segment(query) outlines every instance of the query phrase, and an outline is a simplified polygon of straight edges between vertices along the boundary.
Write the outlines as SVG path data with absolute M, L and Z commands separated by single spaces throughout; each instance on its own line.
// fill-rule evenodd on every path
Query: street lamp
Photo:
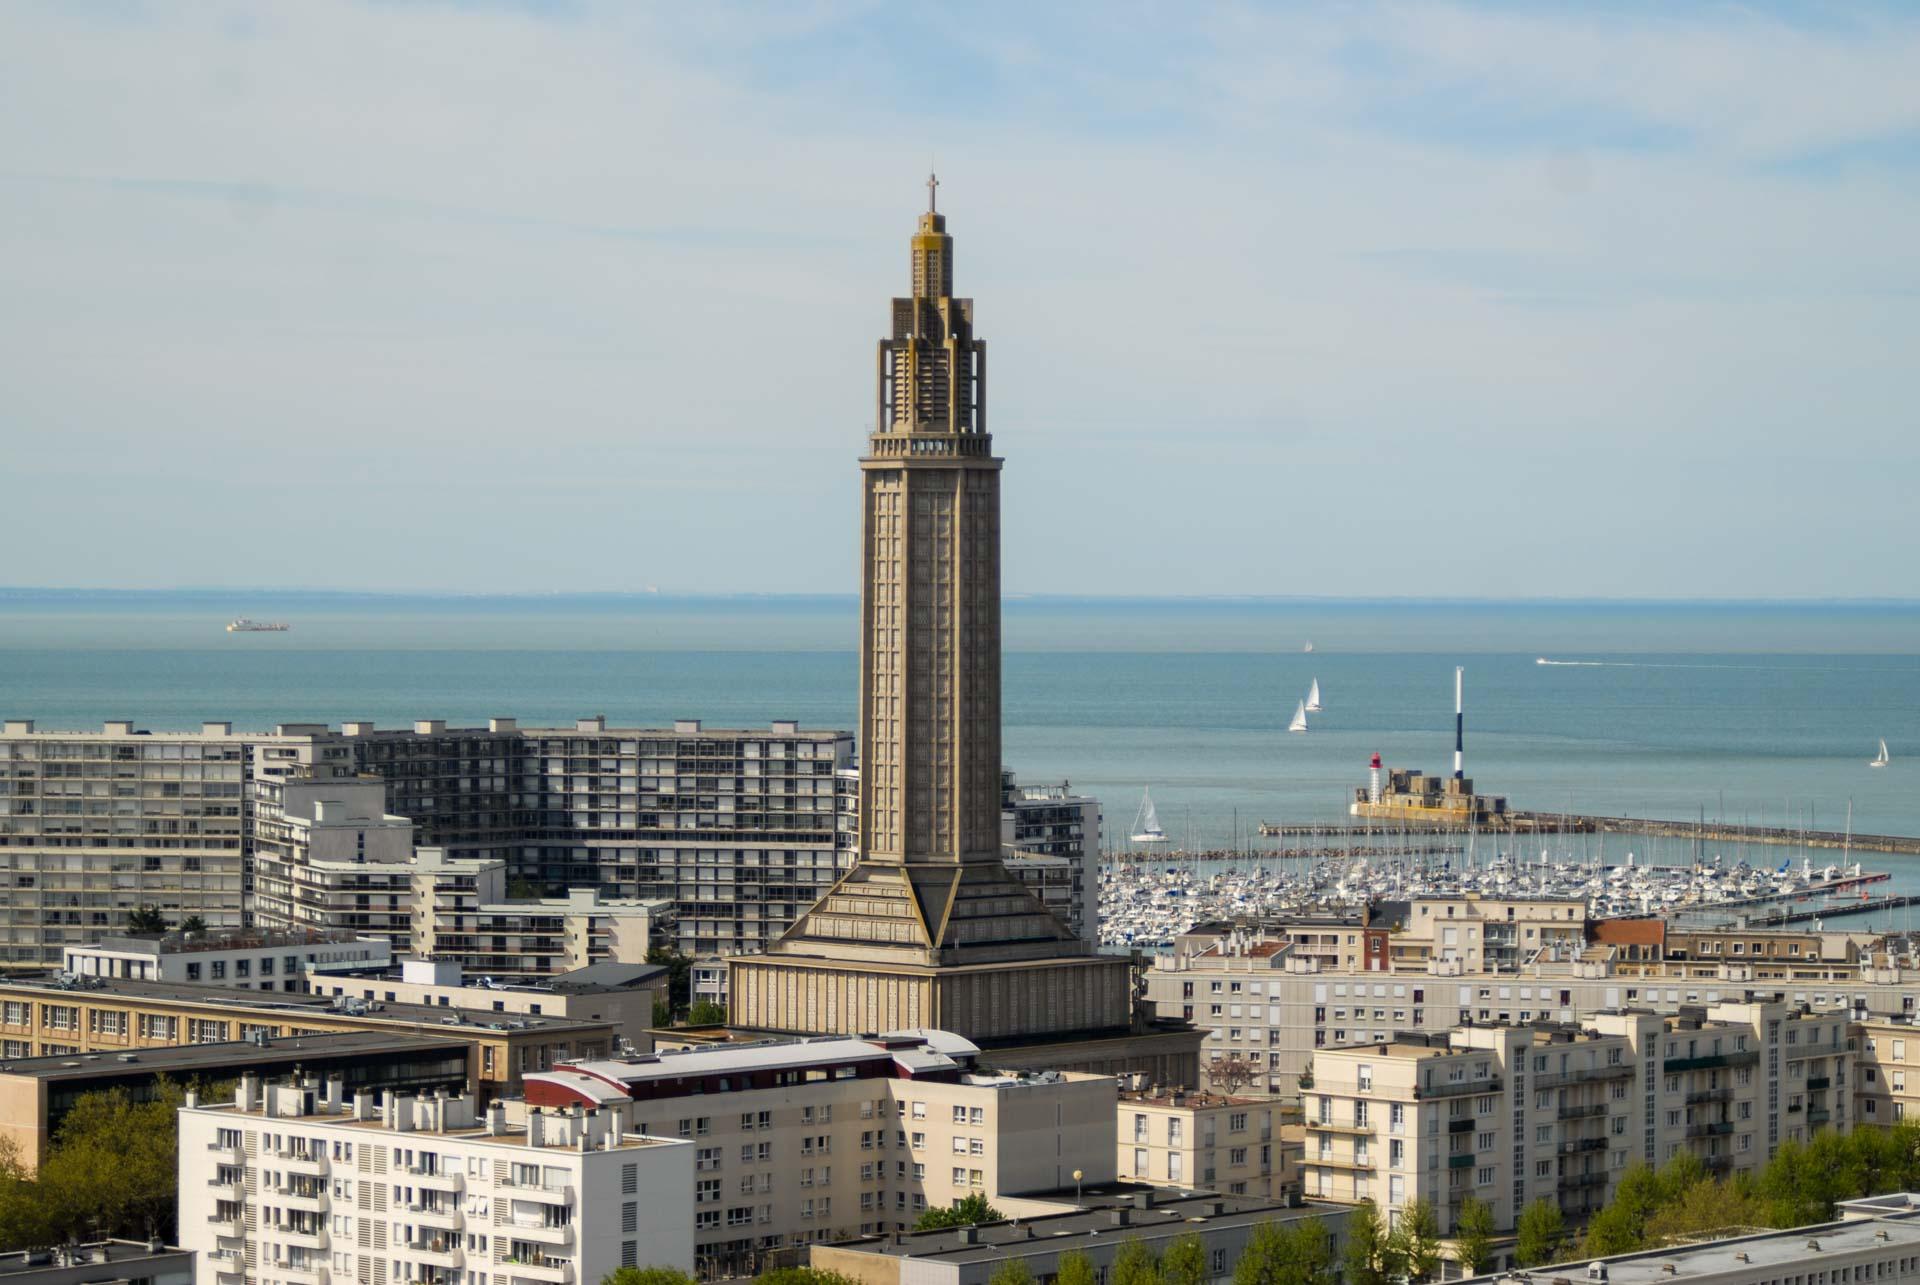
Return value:
M 1076 1184 L 1076 1205 L 1081 1204 L 1081 1184 L 1084 1175 L 1082 1169 L 1075 1169 L 1072 1174 Z

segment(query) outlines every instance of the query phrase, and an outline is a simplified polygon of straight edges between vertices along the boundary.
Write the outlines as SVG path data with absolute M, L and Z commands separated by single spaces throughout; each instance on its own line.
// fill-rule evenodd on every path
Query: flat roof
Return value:
M 136 1263 L 160 1258 L 189 1256 L 191 1251 L 162 1244 L 157 1248 L 147 1242 L 114 1239 L 88 1242 L 64 1247 L 67 1253 L 73 1256 L 67 1264 L 56 1265 L 51 1250 L 34 1250 L 0 1253 L 0 1276 L 25 1272 L 43 1272 L 108 1263 Z
M 1103 1244 L 1110 1246 L 1143 1234 L 1181 1235 L 1212 1221 L 1240 1225 L 1326 1216 L 1345 1216 L 1346 1206 L 1314 1204 L 1292 1207 L 1277 1200 L 1182 1192 L 1169 1199 L 1148 1194 L 1151 1203 L 1143 1208 L 1127 1192 L 1117 1192 L 1113 1199 L 1091 1208 L 959 1228 L 868 1237 L 834 1244 L 835 1249 L 920 1260 L 933 1259 L 952 1263 L 995 1262 L 1014 1254 L 1061 1253 Z
M 527 1149 L 545 1153 L 591 1154 L 601 1151 L 584 1152 L 576 1145 L 561 1143 L 544 1143 L 535 1149 L 529 1141 L 530 1134 L 524 1126 L 510 1126 L 500 1133 L 490 1133 L 483 1117 L 471 1125 L 437 1129 L 417 1125 L 407 1130 L 390 1129 L 379 1115 L 359 1120 L 348 1114 L 317 1113 L 302 1115 L 270 1115 L 264 1106 L 242 1110 L 232 1102 L 201 1103 L 185 1110 L 295 1123 L 319 1124 L 404 1137 L 432 1137 Z M 622 1133 L 615 1149 L 621 1149 L 692 1144 L 681 1139 L 636 1133 Z
M 281 992 L 257 992 L 225 987 L 127 979 L 80 979 L 88 984 L 63 984 L 50 974 L 36 977 L 0 979 L 0 990 L 22 988 L 45 998 L 68 996 L 76 1001 L 117 999 L 204 1005 L 246 1012 L 294 1016 L 355 1018 L 414 1023 L 469 1031 L 526 1029 L 567 1030 L 605 1026 L 609 1023 L 547 1016 L 534 1016 L 446 1006 L 379 1001 L 355 1001 L 366 1006 L 355 1012 L 335 1007 L 335 997 Z
M 172 1074 L 204 1068 L 219 1070 L 314 1056 L 371 1055 L 386 1052 L 445 1052 L 447 1041 L 427 1036 L 375 1031 L 350 1031 L 294 1037 L 277 1037 L 264 1046 L 250 1042 L 226 1042 L 0 1060 L 0 1076 L 17 1076 L 51 1081 L 137 1073 Z
M 555 1070 L 570 1070 L 611 1082 L 634 1084 L 711 1075 L 789 1069 L 854 1062 L 900 1061 L 914 1071 L 959 1069 L 961 1059 L 978 1056 L 979 1047 L 963 1037 L 945 1031 L 912 1031 L 892 1033 L 867 1039 L 834 1037 L 747 1044 L 721 1044 L 626 1058 L 598 1059 L 563 1063 Z
M 1678 1279 L 1707 1278 L 1733 1274 L 1760 1279 L 1773 1268 L 1785 1272 L 1812 1259 L 1877 1250 L 1891 1252 L 1920 1247 L 1920 1211 L 1899 1210 L 1885 1215 L 1858 1218 L 1605 1258 L 1607 1285 L 1658 1285 Z M 1586 1282 L 1588 1259 L 1562 1265 L 1535 1267 L 1528 1272 L 1536 1283 L 1560 1277 Z M 1509 1273 L 1474 1279 L 1491 1281 L 1509 1279 Z

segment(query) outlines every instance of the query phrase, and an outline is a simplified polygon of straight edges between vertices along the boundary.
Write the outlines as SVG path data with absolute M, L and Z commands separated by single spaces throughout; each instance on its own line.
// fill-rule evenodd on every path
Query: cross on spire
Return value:
M 936 200 L 939 181 L 934 173 L 930 172 L 927 184 L 929 195 L 929 213 L 937 212 L 937 205 Z

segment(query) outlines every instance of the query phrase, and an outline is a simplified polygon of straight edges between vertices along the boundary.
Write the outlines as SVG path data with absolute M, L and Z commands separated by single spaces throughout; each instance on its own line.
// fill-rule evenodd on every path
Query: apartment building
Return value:
M 340 1081 L 264 1085 L 243 1074 L 231 1102 L 190 1102 L 179 1114 L 179 1216 L 183 1246 L 197 1252 L 197 1285 L 345 1285 L 463 1285 L 484 1280 L 506 1285 L 591 1285 L 622 1266 L 692 1267 L 693 1146 L 677 1139 L 648 1137 L 623 1130 L 612 1112 L 528 1115 L 519 1126 L 508 1124 L 504 1103 L 480 1110 L 471 1096 L 347 1095 Z
M 599 717 L 578 719 L 572 728 L 520 728 L 513 719 L 495 718 L 484 728 L 448 728 L 441 720 L 419 720 L 411 730 L 382 732 L 361 721 L 342 725 L 356 768 L 389 782 L 391 809 L 414 820 L 423 843 L 443 849 L 450 860 L 505 860 L 509 878 L 550 891 L 599 887 L 609 899 L 671 900 L 677 910 L 676 946 L 693 957 L 759 950 L 813 903 L 835 877 L 835 773 L 853 762 L 852 733 L 803 729 L 791 721 L 775 721 L 765 730 L 706 730 L 698 720 L 681 720 L 670 729 L 611 728 Z
M 1920 993 L 1920 975 L 1910 969 L 1833 963 L 1812 967 L 1661 963 L 1655 973 L 1619 975 L 1609 961 L 1587 958 L 1568 963 L 1534 964 L 1508 973 L 1468 973 L 1442 961 L 1430 964 L 1428 971 L 1399 973 L 1321 968 L 1317 960 L 1295 954 L 1291 942 L 1228 937 L 1195 939 L 1186 953 L 1157 958 L 1145 981 L 1147 997 L 1161 1017 L 1187 1020 L 1208 1031 L 1202 1057 L 1211 1089 L 1290 1096 L 1316 1050 L 1385 1042 L 1399 1031 L 1443 1033 L 1461 1025 L 1516 1025 L 1541 1020 L 1572 1022 L 1592 1012 L 1629 1007 L 1674 1014 L 1686 1006 L 1771 999 L 1865 1019 L 1868 1015 L 1913 1016 Z
M 1350 1211 L 1339 1207 L 1168 1190 L 1135 1190 L 1091 1197 L 1084 1208 L 1065 1207 L 999 1223 L 926 1232 L 896 1233 L 810 1248 L 809 1266 L 839 1273 L 864 1285 L 986 1285 L 1007 1267 L 1023 1267 L 1029 1280 L 1054 1281 L 1067 1254 L 1087 1257 L 1099 1281 L 1108 1281 L 1118 1254 L 1130 1242 L 1138 1242 L 1158 1258 L 1179 1238 L 1194 1237 L 1201 1243 L 1209 1285 L 1227 1282 L 1254 1233 L 1262 1227 L 1317 1220 L 1329 1230 L 1338 1262 Z
M 668 999 L 669 974 L 665 966 L 606 962 L 532 981 L 504 982 L 493 977 L 469 979 L 456 962 L 404 959 L 397 969 L 308 976 L 312 994 L 373 1002 L 456 1008 L 468 1012 L 556 1017 L 609 1024 L 615 1040 L 642 1051 L 651 1049 L 655 1005 Z
M 141 1285 L 194 1285 L 194 1257 L 191 1252 L 156 1241 L 101 1240 L 63 1246 L 56 1250 L 34 1250 L 0 1253 L 0 1285 Z
M 1194 1187 L 1230 1195 L 1280 1200 L 1298 1180 L 1298 1171 L 1287 1169 L 1288 1150 L 1281 1139 L 1277 1107 L 1272 1100 L 1183 1090 L 1122 1090 L 1118 1106 L 1117 1175 L 1123 1180 L 1176 1187 Z
M 1034 890 L 1056 915 L 1086 941 L 1099 941 L 1098 887 L 1102 826 L 1100 800 L 1073 792 L 1069 782 L 1032 786 L 1020 786 L 1012 769 L 1002 771 L 1002 842 L 1004 862 L 1010 873 Z
M 197 916 L 210 931 L 242 928 L 249 776 L 295 761 L 316 762 L 321 749 L 302 735 L 236 735 L 228 722 L 208 722 L 196 732 L 148 733 L 123 720 L 108 721 L 98 733 L 39 731 L 30 719 L 0 723 L 0 967 L 29 968 L 59 965 L 64 949 L 125 929 L 130 911 L 155 906 L 173 925 Z
M 745 1275 L 788 1259 L 796 1246 L 905 1228 L 925 1211 L 978 1193 L 1011 1214 L 1023 1196 L 1072 1188 L 1076 1169 L 1087 1184 L 1113 1181 L 1112 1139 L 1116 1083 L 1111 1077 L 1056 1072 L 1004 1073 L 986 1069 L 976 1046 L 946 1032 L 910 1032 L 892 1036 L 724 1046 L 616 1060 L 580 1060 L 525 1079 L 527 1104 L 549 1110 L 619 1108 L 636 1132 L 690 1139 L 697 1147 L 693 1222 L 699 1268 L 706 1275 Z
M 256 1038 L 241 1042 L 142 1048 L 136 1051 L 16 1059 L 0 1063 L 0 1136 L 12 1144 L 14 1158 L 29 1172 L 37 1171 L 66 1117 L 86 1095 L 107 1091 L 123 1092 L 134 1102 L 151 1101 L 163 1083 L 180 1086 L 227 1081 L 243 1068 L 261 1076 L 301 1071 L 319 1078 L 340 1078 L 350 1091 L 466 1092 L 476 1080 L 471 1047 L 439 1037 L 351 1030 L 284 1039 Z
M 309 989 L 308 976 L 345 970 L 389 967 L 393 958 L 388 939 L 363 937 L 351 931 L 277 930 L 252 929 L 189 935 L 177 932 L 156 935 L 108 936 L 91 945 L 64 947 L 61 969 L 77 976 L 232 986 L 236 988 L 301 993 Z
M 1390 1042 L 1318 1053 L 1304 1095 L 1307 1143 L 1301 1165 L 1308 1197 L 1374 1201 L 1395 1212 L 1414 1199 L 1426 1200 L 1450 1230 L 1469 1195 L 1487 1204 L 1504 1229 L 1535 1199 L 1554 1201 L 1570 1221 L 1582 1221 L 1604 1205 L 1623 1172 L 1636 1161 L 1659 1167 L 1687 1150 L 1712 1173 L 1757 1172 L 1780 1143 L 1850 1126 L 1845 1094 L 1851 1060 L 1845 1016 L 1813 1013 L 1778 1003 L 1730 1003 L 1670 1016 L 1641 1012 L 1598 1012 L 1574 1024 L 1461 1028 L 1444 1035 L 1404 1035 Z
M 1874 1016 L 1856 1022 L 1851 1029 L 1857 1055 L 1857 1073 L 1853 1082 L 1854 1118 L 1857 1123 L 1888 1125 L 1904 1120 L 1920 1120 L 1920 1030 L 1911 1017 Z
M 326 1032 L 359 1031 L 426 1035 L 471 1045 L 481 1097 L 517 1091 L 522 1076 L 576 1056 L 603 1056 L 614 1047 L 613 1023 L 547 1016 L 526 1016 L 305 994 L 259 994 L 218 987 L 113 979 L 42 977 L 0 980 L 0 1058 L 137 1052 L 180 1045 L 297 1038 Z

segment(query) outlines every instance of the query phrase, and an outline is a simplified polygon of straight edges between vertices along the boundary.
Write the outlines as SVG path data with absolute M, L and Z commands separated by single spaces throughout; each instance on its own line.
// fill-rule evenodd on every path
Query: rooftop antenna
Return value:
M 932 169 L 930 163 L 930 173 L 926 184 L 929 192 L 929 213 L 937 213 L 937 188 L 939 184 L 936 173 Z

